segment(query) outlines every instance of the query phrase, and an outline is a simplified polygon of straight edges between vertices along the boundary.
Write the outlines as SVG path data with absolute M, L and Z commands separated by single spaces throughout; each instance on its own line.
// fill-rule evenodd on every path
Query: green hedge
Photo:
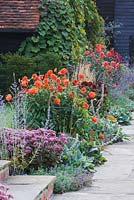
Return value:
M 13 73 L 15 76 L 15 78 L 18 83 L 18 79 L 20 79 L 25 75 L 29 76 L 29 77 L 34 73 L 46 73 L 50 68 L 53 69 L 57 68 L 59 70 L 62 66 L 61 57 L 57 54 L 49 52 L 45 53 L 47 54 L 41 54 L 38 56 L 31 58 L 30 58 L 26 56 L 22 56 L 16 53 L 14 54 L 9 53 L 4 55 L 0 55 L 1 64 L 0 65 L 0 83 L 1 81 L 0 88 L 0 94 L 6 94 L 9 90 L 9 88 L 14 81 L 14 78 Z

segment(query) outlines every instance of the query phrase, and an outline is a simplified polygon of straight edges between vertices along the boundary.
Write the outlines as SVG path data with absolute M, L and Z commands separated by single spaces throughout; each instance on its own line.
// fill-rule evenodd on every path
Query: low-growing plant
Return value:
M 112 106 L 110 109 L 110 114 L 114 116 L 117 120 L 119 124 L 126 125 L 130 125 L 131 115 L 130 111 L 124 107 L 125 108 L 121 107 L 114 105 L 116 106 Z
M 83 169 L 82 167 L 78 167 L 78 168 L 71 165 L 60 165 L 60 166 L 53 168 L 52 168 L 48 170 L 40 169 L 37 171 L 32 172 L 32 174 L 39 175 L 51 175 L 56 176 L 56 179 L 54 185 L 54 193 L 58 193 L 58 194 L 71 191 L 76 191 L 80 189 L 85 186 L 90 186 L 92 181 L 92 173 L 88 171 Z
M 88 169 L 86 170 L 92 171 L 94 168 L 94 163 L 93 165 L 94 159 L 94 157 L 90 157 L 90 155 L 87 156 L 85 153 L 84 149 L 82 149 L 82 144 L 80 143 L 83 143 L 79 141 L 78 138 L 71 138 L 67 140 L 69 141 L 68 142 L 64 147 L 63 151 L 61 155 L 61 162 L 65 165 L 71 165 L 77 167 L 81 166 L 82 167 L 84 168 L 82 169 Z M 90 148 L 91 149 L 92 149 L 91 145 Z
M 130 99 L 129 98 L 129 97 L 125 95 L 121 95 L 117 97 L 113 97 L 112 95 L 111 99 L 113 99 L 113 102 L 112 100 L 110 104 L 112 108 L 114 105 L 115 107 L 115 105 L 122 108 L 125 108 L 126 110 L 131 112 L 132 111 L 133 113 L 134 109 L 134 101 Z
M 60 156 L 62 152 L 64 145 L 67 141 L 66 137 L 64 134 L 60 133 L 56 134 L 56 132 L 52 130 L 39 129 L 35 130 L 28 130 L 20 129 L 22 130 L 6 129 L 1 129 L 0 134 L 0 145 L 1 153 L 0 158 L 3 159 L 11 160 L 12 162 L 12 167 L 13 173 L 23 173 L 29 169 L 29 165 L 31 169 L 32 168 L 37 169 L 42 166 L 46 167 L 55 166 L 60 160 Z

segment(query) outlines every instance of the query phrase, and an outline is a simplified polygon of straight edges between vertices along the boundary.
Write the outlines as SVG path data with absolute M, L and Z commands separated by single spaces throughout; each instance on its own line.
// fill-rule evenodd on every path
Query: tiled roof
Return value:
M 0 0 L 0 29 L 3 30 L 8 29 L 13 30 L 22 29 L 27 30 L 36 29 L 39 21 L 39 6 L 40 0 Z

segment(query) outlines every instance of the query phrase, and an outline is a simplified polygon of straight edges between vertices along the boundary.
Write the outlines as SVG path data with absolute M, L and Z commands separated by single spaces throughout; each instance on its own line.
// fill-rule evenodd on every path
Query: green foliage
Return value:
M 38 27 L 38 31 L 37 35 L 27 39 L 25 42 L 23 42 L 19 50 L 22 53 L 24 53 L 29 56 L 33 56 L 37 55 L 41 53 L 43 54 L 47 51 L 57 53 L 62 57 L 65 63 L 69 60 L 73 59 L 72 58 L 72 44 L 74 39 L 75 41 L 75 29 L 76 29 L 73 18 L 73 11 L 70 6 L 69 3 L 62 0 L 58 1 L 52 0 L 54 1 L 44 0 L 43 0 L 40 7 L 40 14 L 41 12 L 40 22 Z
M 130 98 L 129 100 L 129 97 L 124 95 L 120 95 L 118 98 L 114 98 L 114 100 L 112 96 L 112 100 L 114 101 L 111 101 L 111 106 L 117 105 L 116 106 L 124 108 L 128 111 L 134 111 L 134 100 L 133 102 Z
M 46 73 L 49 69 L 53 69 L 51 70 L 57 69 L 58 71 L 60 70 L 62 66 L 61 57 L 58 53 L 48 52 L 44 54 L 41 54 L 35 57 L 37 69 L 35 70 L 38 71 L 42 74 Z
M 129 98 L 129 95 L 122 95 L 117 98 L 112 99 L 115 100 L 111 103 L 110 112 L 110 113 L 116 117 L 118 122 L 121 124 L 128 125 L 130 124 L 130 121 L 132 117 L 131 115 L 133 115 L 130 113 L 134 111 L 134 101 Z
M 61 156 L 61 160 L 63 164 L 72 165 L 76 167 L 82 166 L 85 169 L 91 170 L 91 172 L 93 168 L 94 170 L 94 163 L 93 165 L 94 157 L 88 157 L 82 149 L 82 147 L 81 142 L 77 139 L 70 139 L 70 140 L 64 147 L 64 149 Z M 92 148 L 90 145 L 90 149 Z
M 134 84 L 133 87 L 129 88 L 125 93 L 125 95 L 129 97 L 129 99 L 133 101 L 134 103 Z
M 56 179 L 54 185 L 54 193 L 58 193 L 58 194 L 71 191 L 76 191 L 80 189 L 84 186 L 88 186 L 91 185 L 92 178 L 92 174 L 89 172 L 85 170 L 81 167 L 78 168 L 71 165 L 72 166 L 64 165 L 60 165 L 60 166 L 53 168 L 49 170 L 40 169 L 40 170 L 32 172 L 32 174 L 39 175 L 51 175 L 56 176 Z
M 27 109 L 30 111 L 27 116 L 27 120 L 28 128 L 33 128 L 44 127 L 46 121 L 48 116 L 47 115 L 48 109 L 49 93 L 45 90 L 41 90 L 40 92 L 35 95 L 32 96 L 30 95 L 27 100 Z M 69 133 L 70 131 L 70 117 L 69 117 L 71 114 L 72 102 L 66 94 L 62 93 L 60 98 L 62 98 L 62 101 L 59 107 L 57 104 L 57 106 L 51 101 L 50 117 L 49 122 L 49 126 L 51 126 L 57 131 L 65 132 Z
M 90 0 L 84 0 L 85 10 L 84 8 L 85 16 L 85 27 L 87 38 L 90 44 L 93 45 L 97 44 L 98 43 L 104 43 L 103 33 L 104 31 L 104 21 L 102 17 L 98 14 L 98 12 L 95 2 L 92 0 L 88 1 Z
M 30 75 L 34 72 L 36 71 L 36 65 L 35 60 L 34 58 L 30 58 L 26 56 L 21 56 L 17 54 L 13 54 L 9 53 L 10 54 L 0 55 L 0 60 L 1 58 L 2 64 L 0 66 L 0 78 L 1 82 L 0 87 L 0 92 L 2 93 L 6 93 L 9 88 L 14 81 L 13 73 L 14 75 L 15 73 L 15 79 L 18 81 L 22 76 L 26 75 Z
M 25 54 L 31 57 L 41 54 L 48 52 L 46 51 L 57 53 L 62 57 L 62 63 L 66 65 L 70 63 L 78 61 L 80 56 L 82 55 L 85 50 L 88 41 L 93 45 L 98 42 L 102 42 L 102 34 L 104 26 L 103 19 L 99 15 L 94 1 L 80 0 L 66 0 L 68 1 L 60 0 L 42 0 L 40 8 L 40 21 L 38 26 L 37 35 L 27 38 L 21 45 L 19 51 L 21 54 Z
M 89 127 L 89 117 L 88 110 L 81 108 L 76 105 L 73 106 L 73 101 L 68 95 L 66 92 L 63 92 L 59 94 L 61 101 L 60 105 L 55 105 L 53 102 L 53 98 L 51 98 L 50 117 L 49 122 L 49 126 L 54 128 L 53 129 L 57 131 L 73 134 L 75 135 L 77 134 L 81 135 L 81 136 L 85 134 Z M 30 110 L 27 114 L 27 120 L 26 118 L 28 128 L 35 128 L 44 127 L 45 123 L 47 119 L 48 109 L 49 93 L 45 90 L 41 90 L 36 94 L 32 96 L 30 94 L 27 99 L 27 110 Z
M 4 106 L 1 112 L 0 113 L 0 128 L 7 127 L 8 128 L 12 128 L 13 118 L 13 113 L 11 107 L 7 105 L 4 105 Z
M 131 113 L 125 108 L 120 107 L 115 105 L 116 106 L 111 107 L 110 111 L 110 115 L 111 113 L 117 120 L 119 124 L 129 125 L 130 123 L 131 117 Z
M 70 5 L 73 10 L 73 18 L 75 25 L 76 29 L 75 32 L 75 36 L 76 36 L 74 41 L 73 43 L 72 54 L 74 58 L 78 61 L 77 59 L 78 59 L 81 54 L 85 51 L 85 49 L 87 42 L 87 38 L 85 28 L 85 15 L 84 11 L 85 7 L 84 2 L 83 0 L 68 0 L 68 1 Z
M 31 76 L 34 73 L 41 73 L 43 74 L 47 72 L 50 68 L 60 70 L 62 66 L 61 57 L 59 54 L 51 52 L 47 52 L 46 54 L 40 54 L 40 55 L 33 58 L 30 58 L 26 56 L 22 56 L 16 53 L 17 54 L 11 54 L 11 53 L 0 55 L 0 60 L 1 58 L 2 63 L 0 66 L 0 78 L 1 82 L 0 87 L 0 91 L 3 95 L 4 94 L 8 91 L 10 86 L 11 86 L 14 81 L 14 77 L 13 74 L 15 74 L 16 83 L 20 79 L 25 75 L 27 76 Z
M 97 148 L 95 144 L 88 141 L 84 139 L 80 141 L 79 142 L 78 138 L 69 138 L 71 139 L 67 141 L 69 142 L 64 146 L 64 149 L 61 156 L 61 162 L 66 165 L 72 165 L 75 167 L 82 167 L 82 168 L 87 170 L 91 172 L 94 172 L 94 169 L 95 165 L 99 165 L 104 163 L 106 160 L 102 155 L 99 148 Z

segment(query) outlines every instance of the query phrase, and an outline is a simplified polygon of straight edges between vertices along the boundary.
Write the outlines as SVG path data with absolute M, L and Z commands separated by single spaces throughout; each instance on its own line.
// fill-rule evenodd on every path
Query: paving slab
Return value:
M 54 182 L 55 178 L 54 176 L 12 176 L 8 178 L 8 179 L 4 184 L 10 188 L 10 193 L 14 196 L 14 200 L 35 200 L 39 195 L 42 192 L 48 187 L 48 185 Z
M 0 160 L 0 170 L 10 165 L 11 162 L 6 160 Z
M 104 154 L 107 159 L 107 162 L 103 165 L 95 169 L 98 171 L 95 174 L 93 178 L 93 182 L 92 187 L 85 188 L 77 192 L 73 192 L 67 193 L 60 195 L 55 195 L 55 196 L 54 200 L 134 200 L 134 125 L 130 125 L 132 126 L 124 126 L 122 127 L 125 133 L 129 135 L 130 137 L 130 141 L 128 141 L 111 145 L 106 147 L 104 151 Z

